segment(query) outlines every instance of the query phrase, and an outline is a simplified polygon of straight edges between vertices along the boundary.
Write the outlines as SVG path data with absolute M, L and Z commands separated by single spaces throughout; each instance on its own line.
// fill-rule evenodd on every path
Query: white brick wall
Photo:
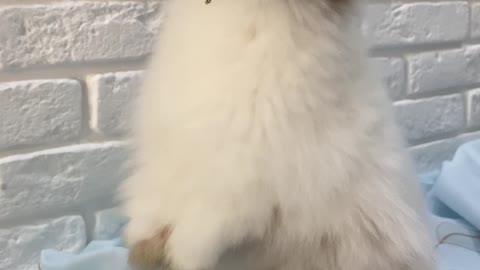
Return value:
M 1 0 L 0 5 L 0 269 L 36 269 L 40 248 L 56 248 L 76 251 L 93 238 L 102 239 L 118 230 L 108 222 L 115 210 L 102 210 L 115 206 L 110 197 L 119 181 L 128 175 L 128 124 L 132 102 L 143 75 L 142 71 L 155 35 L 162 23 L 161 4 L 153 0 L 111 0 L 107 1 L 59 0 Z M 404 130 L 419 171 L 437 168 L 442 160 L 450 158 L 460 143 L 480 137 L 480 8 L 480 3 L 465 0 L 419 1 L 411 0 L 385 1 L 376 0 L 367 6 L 363 29 L 372 44 L 371 54 L 394 102 L 399 123 Z
M 86 77 L 88 92 L 90 115 L 90 128 L 96 132 L 108 136 L 116 136 L 123 135 L 128 132 L 130 113 L 132 111 L 131 106 L 133 105 L 131 101 L 135 98 L 136 92 L 141 83 L 143 75 L 141 71 L 136 72 L 122 72 L 103 74 L 98 74 Z

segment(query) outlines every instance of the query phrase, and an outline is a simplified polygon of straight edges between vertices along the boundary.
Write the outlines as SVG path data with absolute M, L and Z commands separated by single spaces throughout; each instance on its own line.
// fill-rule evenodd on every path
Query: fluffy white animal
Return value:
M 176 270 L 214 270 L 230 250 L 243 246 L 244 253 L 233 253 L 237 263 L 224 269 L 262 270 L 434 270 L 432 246 L 423 218 L 423 201 L 398 131 L 394 124 L 389 101 L 376 75 L 372 76 L 358 26 L 356 0 L 213 0 L 208 6 L 201 0 L 172 0 L 165 5 L 166 19 L 139 102 L 136 122 L 137 172 L 123 186 L 126 214 L 131 219 L 125 235 L 131 248 L 130 263 L 143 268 L 162 266 Z

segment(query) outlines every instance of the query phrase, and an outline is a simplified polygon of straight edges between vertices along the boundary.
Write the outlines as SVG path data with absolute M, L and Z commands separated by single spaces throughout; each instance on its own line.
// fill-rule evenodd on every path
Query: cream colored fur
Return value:
M 248 256 L 248 266 L 231 265 L 224 269 L 267 270 L 432 270 L 432 245 L 423 221 L 423 206 L 418 186 L 392 118 L 390 104 L 375 72 L 371 72 L 355 17 L 356 8 L 346 0 L 213 0 L 209 6 L 202 0 L 172 0 L 165 5 L 167 17 L 139 103 L 136 121 L 137 171 L 123 186 L 126 214 L 132 219 L 125 234 L 132 248 L 142 240 L 154 238 L 156 233 L 166 226 L 172 227 L 164 248 L 164 261 L 174 270 L 211 270 L 226 251 L 247 242 L 253 243 Z

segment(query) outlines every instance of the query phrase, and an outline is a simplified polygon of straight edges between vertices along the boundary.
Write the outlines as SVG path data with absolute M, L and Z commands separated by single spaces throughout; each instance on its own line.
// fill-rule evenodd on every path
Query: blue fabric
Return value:
M 120 238 L 110 240 L 100 240 L 92 241 L 83 251 L 78 254 L 69 254 L 69 253 L 52 250 L 42 250 L 40 266 L 41 270 L 131 270 L 127 262 L 128 254 L 128 250 L 125 248 Z
M 462 145 L 457 151 L 453 159 L 444 163 L 440 172 L 427 175 L 422 178 L 431 212 L 432 229 L 437 242 L 437 254 L 438 268 L 442 270 L 475 270 L 480 269 L 480 158 L 480 139 Z
M 467 143 L 459 148 L 452 161 L 445 162 L 441 171 L 429 173 L 421 177 L 427 201 L 430 209 L 432 229 L 437 245 L 438 270 L 480 270 L 480 140 Z M 133 270 L 127 266 L 128 252 L 117 232 L 111 235 L 103 235 L 102 239 L 109 238 L 111 240 L 93 240 L 81 253 L 75 254 L 51 250 L 42 250 L 40 266 L 42 270 Z M 116 223 L 116 219 L 112 215 L 110 224 Z

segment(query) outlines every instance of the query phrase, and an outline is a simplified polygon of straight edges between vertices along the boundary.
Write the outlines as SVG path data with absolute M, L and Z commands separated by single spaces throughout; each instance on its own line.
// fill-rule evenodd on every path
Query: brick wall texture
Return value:
M 90 240 L 101 237 L 109 229 L 108 218 L 115 210 L 112 194 L 117 184 L 129 174 L 128 121 L 132 104 L 143 76 L 143 70 L 157 32 L 163 23 L 162 2 L 143 0 L 55 0 L 1 0 L 0 5 L 0 270 L 20 269 L 24 270 L 37 269 L 39 252 L 43 247 L 74 251 L 79 250 Z M 394 104 L 398 123 L 402 127 L 418 171 L 425 172 L 438 168 L 443 160 L 449 159 L 460 144 L 480 137 L 480 2 L 455 0 L 429 1 L 401 0 L 387 1 L 373 0 L 365 3 L 366 13 L 361 28 L 371 43 L 371 56 Z

